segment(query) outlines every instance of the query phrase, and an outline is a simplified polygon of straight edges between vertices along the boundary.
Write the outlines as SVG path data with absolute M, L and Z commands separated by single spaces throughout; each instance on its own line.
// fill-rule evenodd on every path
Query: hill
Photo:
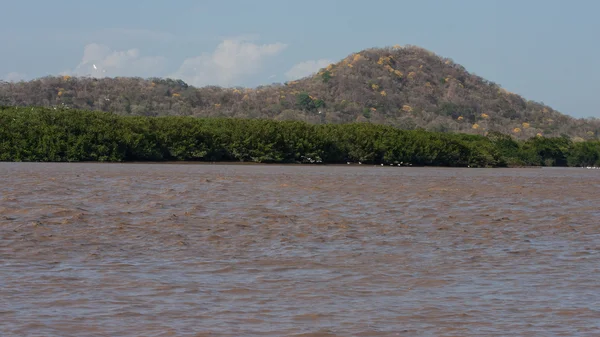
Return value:
M 296 81 L 253 88 L 224 88 L 212 86 L 196 88 L 180 80 L 152 78 L 101 78 L 46 77 L 27 82 L 12 83 L 0 82 L 0 105 L 17 106 L 66 106 L 71 108 L 112 112 L 122 115 L 160 116 L 167 115 L 209 117 L 263 118 L 281 120 L 299 120 L 311 123 L 335 123 L 366 122 L 389 125 L 404 129 L 422 128 L 429 131 L 446 132 L 460 132 L 485 135 L 492 130 L 524 139 L 539 135 L 550 137 L 567 135 L 576 140 L 598 138 L 600 131 L 600 121 L 593 119 L 577 119 L 563 114 L 543 104 L 527 100 L 502 88 L 498 85 L 468 72 L 464 67 L 424 49 L 412 46 L 396 47 L 371 49 L 350 55 L 339 62 L 332 64 L 313 75 Z

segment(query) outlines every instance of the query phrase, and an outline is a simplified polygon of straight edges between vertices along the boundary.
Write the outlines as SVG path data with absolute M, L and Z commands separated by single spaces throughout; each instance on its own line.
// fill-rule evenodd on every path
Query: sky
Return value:
M 181 79 L 192 85 L 247 86 L 252 87 L 288 81 L 306 76 L 353 53 L 369 48 L 408 44 L 423 47 L 464 66 L 468 70 L 528 99 L 544 103 L 564 113 L 577 117 L 600 117 L 600 106 L 595 99 L 600 93 L 600 27 L 600 1 L 594 0 L 380 0 L 376 1 L 336 0 L 302 1 L 280 0 L 193 0 L 166 1 L 0 0 L 0 79 L 7 81 L 27 80 L 50 75 L 167 77 Z

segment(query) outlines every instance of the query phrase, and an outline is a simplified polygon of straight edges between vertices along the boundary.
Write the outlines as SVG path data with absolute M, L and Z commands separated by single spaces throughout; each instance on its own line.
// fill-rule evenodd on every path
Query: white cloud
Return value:
M 104 45 L 93 43 L 85 46 L 82 59 L 78 66 L 74 69 L 64 73 L 81 76 L 104 77 L 127 76 L 137 76 L 144 77 L 159 76 L 163 73 L 166 63 L 166 58 L 159 56 L 150 57 L 146 56 L 141 56 L 138 49 L 131 49 L 123 51 L 115 51 Z
M 294 80 L 308 76 L 317 72 L 321 69 L 327 66 L 333 62 L 327 59 L 320 59 L 318 60 L 311 60 L 302 62 L 295 65 L 288 70 L 285 74 L 286 77 L 291 80 Z
M 27 79 L 26 78 L 26 74 L 15 72 L 11 72 L 4 76 L 4 79 L 9 82 L 16 82 Z
M 276 55 L 283 51 L 288 45 L 281 43 L 266 44 L 260 45 L 248 41 L 248 38 L 241 38 L 226 39 L 217 46 L 216 50 L 211 53 L 204 53 L 196 57 L 186 59 L 177 71 L 171 77 L 184 80 L 188 83 L 196 86 L 213 85 L 227 86 L 238 85 L 241 80 L 248 76 L 258 73 L 265 59 Z
M 248 41 L 254 37 L 246 36 L 245 37 L 229 38 L 222 41 L 214 51 L 185 59 L 175 72 L 168 77 L 185 80 L 189 84 L 198 86 L 211 85 L 229 86 L 238 85 L 245 79 L 260 72 L 262 66 L 267 59 L 281 53 L 288 46 L 282 43 L 260 44 Z M 106 45 L 96 43 L 92 43 L 85 46 L 81 60 L 75 68 L 61 73 L 78 76 L 105 77 L 127 76 L 148 77 L 166 77 L 167 58 L 161 56 L 143 56 L 137 48 L 122 50 L 114 50 Z M 144 30 L 141 35 L 147 34 Z

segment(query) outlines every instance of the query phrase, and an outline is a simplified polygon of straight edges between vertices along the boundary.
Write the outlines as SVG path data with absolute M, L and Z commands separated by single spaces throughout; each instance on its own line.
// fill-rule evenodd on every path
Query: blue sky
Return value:
M 529 99 L 543 102 L 564 113 L 579 117 L 600 117 L 600 107 L 595 98 L 600 94 L 600 38 L 600 0 L 463 0 L 361 1 L 349 0 L 291 1 L 285 0 L 161 1 L 7 0 L 0 0 L 3 9 L 0 15 L 0 78 L 7 80 L 27 79 L 60 74 L 103 76 L 178 77 L 193 85 L 252 86 L 281 82 L 307 75 L 330 62 L 335 62 L 354 52 L 367 48 L 409 44 L 421 46 L 463 65 L 466 69 Z

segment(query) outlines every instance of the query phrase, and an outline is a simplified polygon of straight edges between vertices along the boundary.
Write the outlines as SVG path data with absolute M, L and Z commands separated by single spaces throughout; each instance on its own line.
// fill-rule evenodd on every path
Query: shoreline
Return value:
M 349 163 L 351 164 L 333 163 L 328 164 L 326 163 L 267 163 L 251 162 L 225 161 L 208 162 L 210 161 L 126 161 L 120 162 L 98 161 L 74 161 L 70 162 L 66 161 L 0 161 L 0 164 L 5 163 L 24 163 L 47 164 L 108 164 L 113 165 L 117 164 L 130 165 L 207 165 L 230 166 L 313 166 L 336 167 L 365 167 L 400 168 L 406 169 L 413 168 L 435 168 L 464 169 L 533 169 L 550 168 L 542 166 L 517 166 L 495 167 L 474 167 L 452 166 L 424 166 L 412 165 L 408 166 L 404 165 L 400 166 L 396 165 L 367 164 Z M 557 167 L 556 168 L 579 168 L 577 167 Z

